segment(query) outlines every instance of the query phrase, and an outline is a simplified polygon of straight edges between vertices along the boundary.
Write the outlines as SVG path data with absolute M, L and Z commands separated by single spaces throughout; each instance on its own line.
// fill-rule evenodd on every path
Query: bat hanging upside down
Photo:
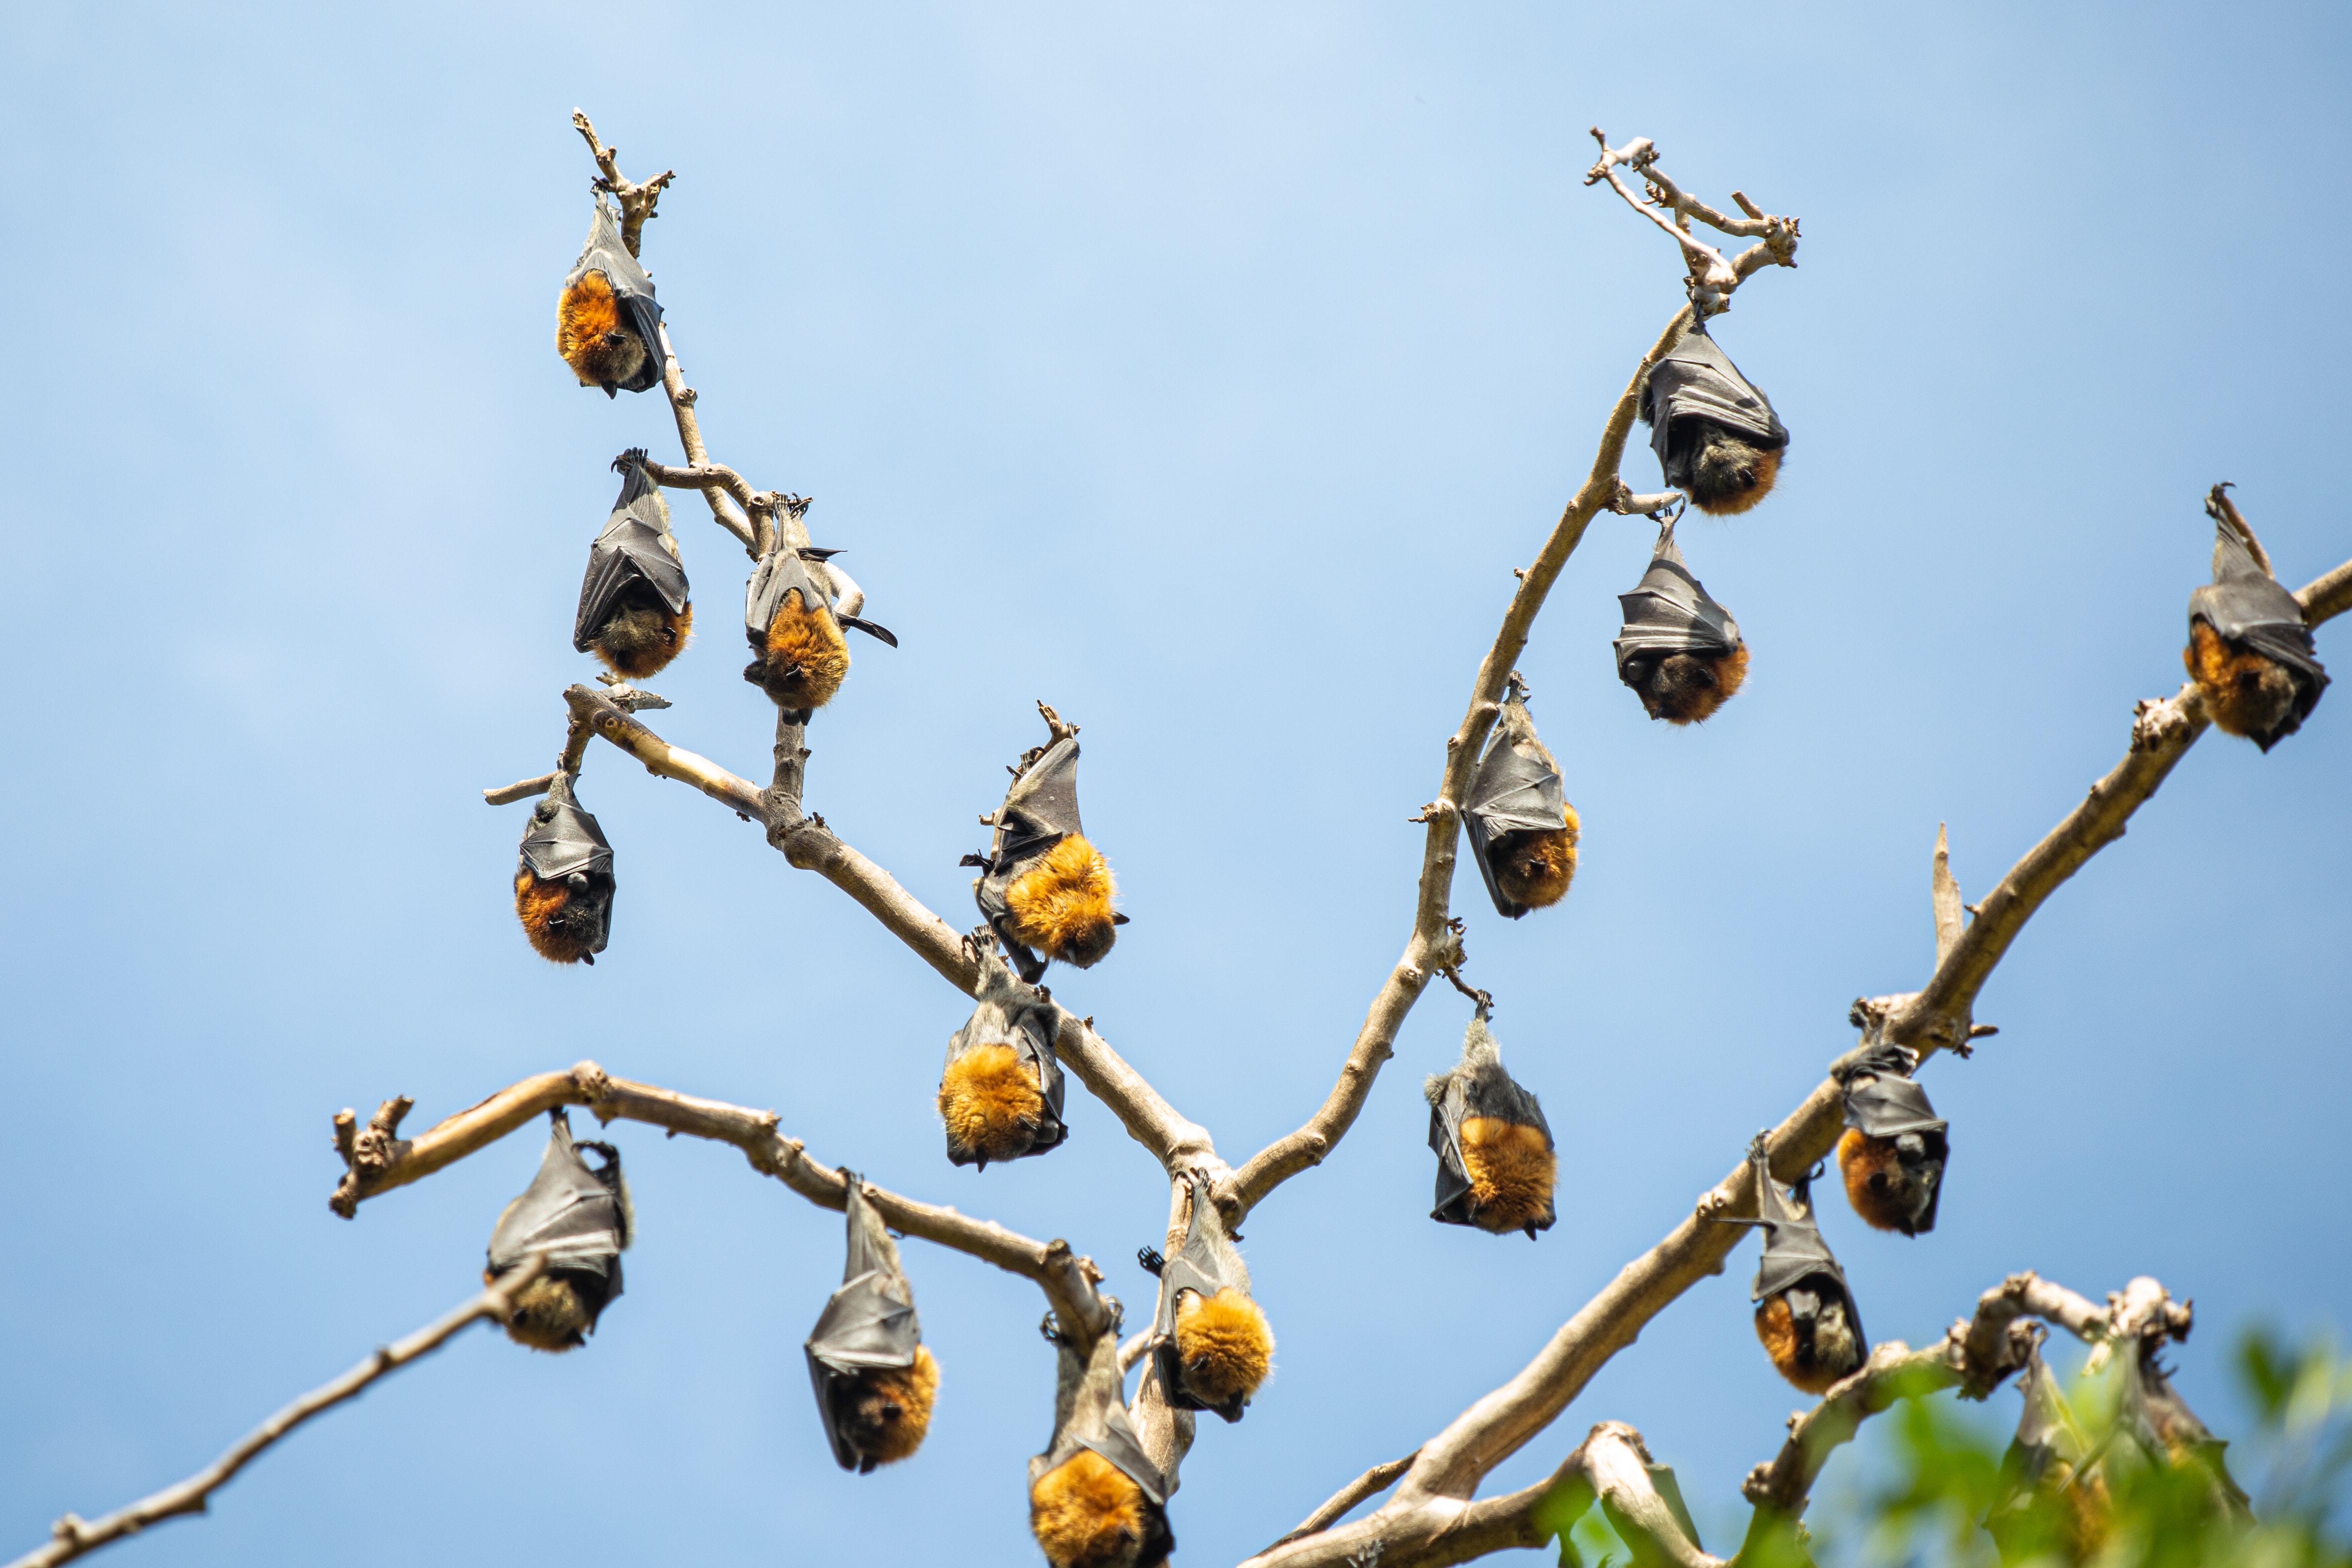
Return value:
M 1701 325 L 1696 325 L 1653 368 L 1645 382 L 1638 412 L 1643 422 L 1653 426 L 1652 443 L 1667 483 L 1682 489 L 1700 510 L 1720 517 L 1743 513 L 1757 506 L 1773 489 L 1790 437 L 1763 393 L 1744 377 Z
M 2213 487 L 2206 505 L 2217 526 L 2211 584 L 2194 591 L 2189 605 L 2189 642 L 2182 654 L 2187 671 L 2200 691 L 2207 714 L 2224 732 L 2253 740 L 2263 752 L 2296 731 L 2315 708 L 2330 679 L 2315 657 L 2314 639 L 2298 600 L 2273 579 L 2267 556 L 2229 496 L 2227 484 Z
M 599 194 L 588 239 L 560 294 L 557 348 L 581 385 L 599 387 L 614 397 L 618 390 L 645 391 L 661 380 L 657 351 L 661 316 L 651 279 L 625 246 L 613 205 Z

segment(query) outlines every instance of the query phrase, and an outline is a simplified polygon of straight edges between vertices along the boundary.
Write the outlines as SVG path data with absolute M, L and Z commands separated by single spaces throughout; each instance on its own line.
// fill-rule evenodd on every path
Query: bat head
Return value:
M 1071 834 L 1024 866 L 1003 890 L 1007 933 L 1013 941 L 1041 952 L 1046 959 L 1088 969 L 1108 953 L 1116 940 L 1115 880 L 1105 858 L 1082 835 Z
M 1772 489 L 1781 465 L 1782 450 L 1778 447 L 1760 446 L 1709 420 L 1694 417 L 1675 421 L 1669 438 L 1668 479 L 1686 491 L 1694 506 L 1711 515 L 1725 516 L 1744 513 L 1758 505 Z
M 1634 691 L 1650 718 L 1683 726 L 1706 721 L 1741 689 L 1748 671 L 1749 654 L 1744 643 L 1727 651 L 1668 652 L 1655 651 L 1635 655 L 1621 668 L 1621 680 Z
M 860 1458 L 859 1473 L 912 1457 L 924 1442 L 935 1401 L 939 1376 L 937 1363 L 928 1348 L 918 1346 L 912 1364 L 902 1367 L 875 1367 L 833 1381 L 829 1397 L 835 1431 Z
M 1756 1331 L 1777 1370 L 1792 1386 L 1819 1396 L 1861 1367 L 1866 1355 L 1858 1327 L 1852 1320 L 1850 1304 L 1839 1281 L 1811 1276 L 1767 1298 L 1755 1310 Z
M 1052 1568 L 1151 1568 L 1167 1559 L 1166 1546 L 1150 1551 L 1167 1532 L 1164 1521 L 1139 1484 L 1093 1449 L 1081 1448 L 1031 1486 L 1032 1531 Z

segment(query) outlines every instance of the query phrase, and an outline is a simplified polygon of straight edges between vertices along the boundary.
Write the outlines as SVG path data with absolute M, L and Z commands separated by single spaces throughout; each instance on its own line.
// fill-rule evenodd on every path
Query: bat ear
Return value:
M 616 399 L 618 390 L 613 384 L 605 384 L 603 388 L 609 400 Z
M 1114 926 L 1124 926 L 1132 922 L 1127 914 L 1115 912 L 1112 917 L 1112 922 Z

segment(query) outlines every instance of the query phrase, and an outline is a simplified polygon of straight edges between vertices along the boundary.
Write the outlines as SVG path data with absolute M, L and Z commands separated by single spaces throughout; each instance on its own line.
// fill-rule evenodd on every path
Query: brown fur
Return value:
M 1148 1568 L 1138 1560 L 1149 1532 L 1145 1516 L 1149 1502 L 1139 1485 L 1091 1449 L 1080 1449 L 1064 1463 L 1040 1479 L 1031 1490 L 1032 1531 L 1052 1568 Z
M 1269 1373 L 1274 1342 L 1265 1316 L 1246 1293 L 1228 1286 L 1209 1299 L 1187 1290 L 1178 1304 L 1175 1329 L 1178 1355 L 1185 1387 L 1192 1395 L 1214 1406 L 1254 1394 Z
M 558 1354 L 581 1345 L 593 1323 L 586 1304 L 573 1282 L 562 1273 L 544 1274 L 523 1289 L 516 1299 L 505 1330 L 511 1340 L 530 1349 Z M 491 1283 L 495 1277 L 486 1271 L 485 1283 Z
M 1754 1320 L 1757 1335 L 1775 1366 L 1788 1382 L 1801 1391 L 1819 1396 L 1861 1365 L 1849 1337 L 1843 1356 L 1825 1361 L 1820 1357 L 1821 1346 L 1816 1344 L 1813 1354 L 1807 1354 L 1784 1293 L 1773 1295 L 1757 1308 Z
M 1117 887 L 1104 857 L 1081 835 L 1062 839 L 1030 869 L 1013 880 L 1005 895 L 1015 940 L 1052 959 L 1083 969 L 1091 966 L 1108 952 L 1116 937 L 1112 904 Z
M 1718 430 L 1711 430 L 1693 456 L 1692 503 L 1708 515 L 1727 516 L 1742 514 L 1757 506 L 1773 489 L 1782 460 L 1782 448 L 1760 449 Z
M 856 1450 L 878 1465 L 894 1463 L 915 1455 L 925 1438 L 934 1404 L 939 1378 L 937 1363 L 927 1347 L 918 1347 L 914 1363 L 906 1368 L 868 1369 L 854 1379 L 836 1384 L 833 1394 L 843 1432 Z
M 1902 1164 L 1894 1139 L 1871 1136 L 1851 1128 L 1843 1132 L 1836 1153 L 1851 1207 L 1867 1224 L 1878 1230 L 1910 1234 L 1927 1210 L 1932 1193 L 1923 1187 Z
M 960 1056 L 945 1068 L 939 1092 L 939 1107 L 950 1137 L 958 1148 L 987 1162 L 1018 1158 L 1028 1151 L 1045 1113 L 1045 1102 L 1034 1075 L 1012 1046 L 982 1045 Z
M 623 321 L 619 302 L 604 273 L 591 270 L 562 292 L 559 301 L 558 350 L 582 385 L 610 386 L 630 380 L 643 368 L 647 349 L 634 329 Z
M 518 870 L 515 884 L 516 911 L 532 948 L 549 961 L 561 963 L 577 963 L 590 954 L 593 940 L 589 935 L 564 929 L 559 918 L 570 903 L 573 891 L 565 882 L 539 879 L 527 867 Z
M 627 595 L 590 643 L 591 651 L 614 672 L 631 680 L 649 678 L 668 666 L 687 646 L 693 628 L 692 605 L 673 615 L 658 596 L 650 593 Z
M 787 589 L 768 628 L 764 650 L 765 670 L 761 683 L 777 703 L 791 709 L 814 710 L 826 705 L 839 691 L 851 663 L 844 637 L 829 607 L 803 607 L 800 589 Z
M 2184 665 L 2204 696 L 2206 710 L 2215 725 L 2230 734 L 2259 740 L 2271 734 L 2291 713 L 2296 692 L 2293 678 L 2285 668 L 2259 652 L 2221 637 L 2206 621 L 2191 622 L 2191 642 L 2183 654 Z
M 1683 653 L 1670 655 L 1653 667 L 1644 681 L 1635 689 L 1651 716 L 1682 726 L 1706 721 L 1743 687 L 1750 658 L 1744 642 L 1726 654 L 1711 657 Z
M 1477 1226 L 1500 1235 L 1552 1218 L 1557 1171 L 1556 1154 L 1540 1129 L 1486 1117 L 1468 1117 L 1460 1123 L 1458 1137 L 1465 1173 L 1470 1180 L 1472 1216 Z
M 1571 807 L 1566 826 L 1553 830 L 1518 830 L 1506 834 L 1488 850 L 1498 889 L 1508 901 L 1532 909 L 1547 908 L 1559 902 L 1569 891 L 1577 866 L 1580 822 Z

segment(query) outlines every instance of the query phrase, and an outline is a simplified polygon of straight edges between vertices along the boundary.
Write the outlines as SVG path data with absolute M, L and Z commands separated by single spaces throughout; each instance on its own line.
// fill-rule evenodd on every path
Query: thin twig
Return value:
M 545 1270 L 545 1255 L 533 1255 L 459 1308 L 391 1345 L 384 1346 L 341 1376 L 290 1403 L 197 1474 L 91 1522 L 68 1513 L 55 1523 L 51 1542 L 12 1562 L 6 1568 L 53 1568 L 176 1516 L 207 1512 L 209 1499 L 257 1457 L 313 1417 L 358 1395 L 379 1379 L 429 1354 L 465 1328 L 485 1318 L 504 1322 L 517 1296 Z
M 1372 1467 L 1324 1503 L 1301 1524 L 1267 1547 L 1266 1552 L 1325 1530 L 1367 1499 L 1387 1489 L 1407 1471 L 1417 1456 L 1418 1450 L 1402 1458 Z

